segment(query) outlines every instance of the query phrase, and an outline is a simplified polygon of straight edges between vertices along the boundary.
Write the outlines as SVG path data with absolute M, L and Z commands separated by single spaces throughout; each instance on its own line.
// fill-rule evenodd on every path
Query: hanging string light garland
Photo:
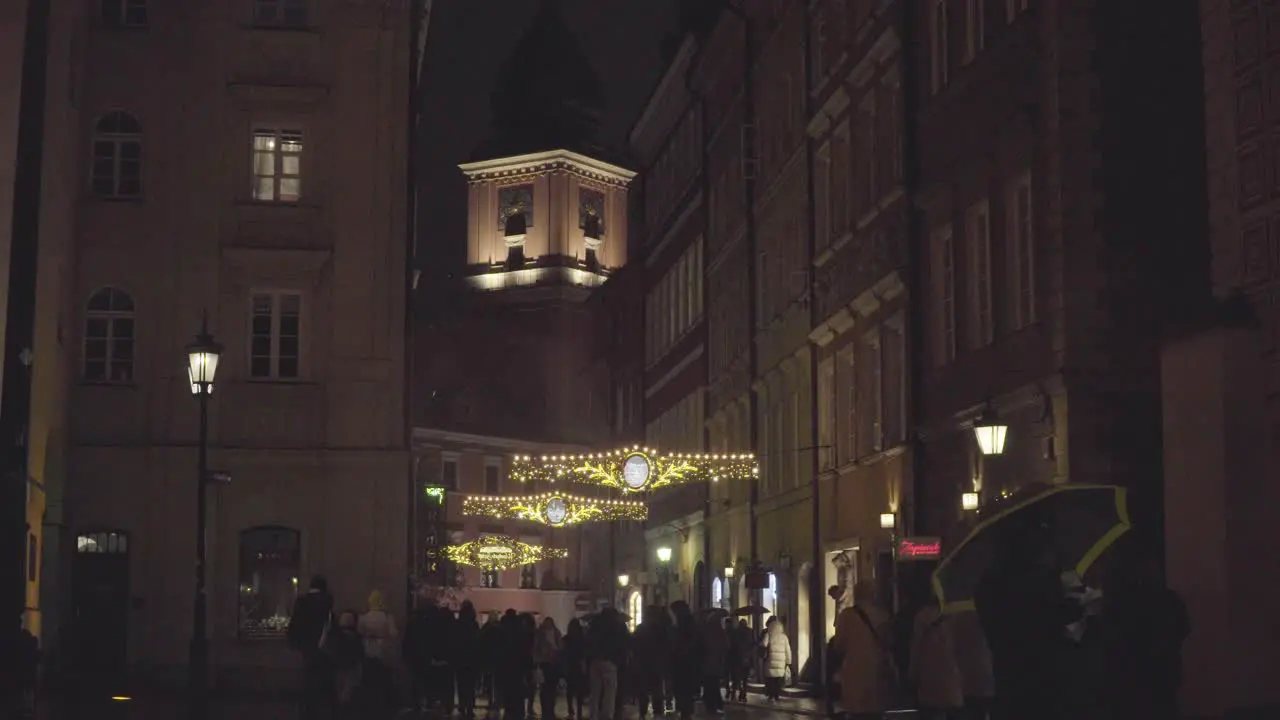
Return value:
M 628 493 L 644 492 L 671 485 L 724 480 L 749 480 L 759 473 L 754 455 L 729 453 L 663 453 L 650 448 L 634 446 L 626 449 L 575 455 L 515 456 L 511 467 L 510 476 L 520 482 L 576 482 L 612 488 Z
M 519 496 L 474 495 L 463 499 L 463 514 L 467 515 L 533 521 L 556 527 L 594 521 L 627 520 L 645 520 L 648 515 L 648 509 L 644 502 L 612 499 L 594 499 L 562 493 L 550 492 L 536 495 Z
M 568 550 L 563 548 L 551 548 L 527 543 L 510 536 L 502 535 L 487 535 L 468 542 L 445 546 L 444 551 L 445 556 L 454 563 L 478 567 L 484 570 L 507 570 L 547 560 L 568 557 Z

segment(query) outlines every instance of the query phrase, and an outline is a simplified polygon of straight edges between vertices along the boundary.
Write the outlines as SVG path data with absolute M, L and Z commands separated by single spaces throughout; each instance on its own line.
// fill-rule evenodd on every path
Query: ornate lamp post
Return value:
M 189 665 L 191 714 L 192 720 L 202 720 L 208 716 L 207 692 L 209 664 L 209 646 L 207 634 L 206 547 L 207 522 L 208 444 L 208 400 L 213 391 L 216 372 L 222 348 L 208 331 L 207 313 L 202 320 L 201 329 L 194 342 L 187 347 L 188 377 L 191 391 L 199 403 L 199 433 L 198 452 L 195 587 Z

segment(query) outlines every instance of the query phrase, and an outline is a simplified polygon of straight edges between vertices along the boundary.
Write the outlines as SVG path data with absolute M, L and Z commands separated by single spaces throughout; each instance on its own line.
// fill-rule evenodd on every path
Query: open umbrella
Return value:
M 1131 527 L 1127 509 L 1127 497 L 1125 488 L 1100 485 L 1066 484 L 1051 486 L 1013 502 L 979 522 L 962 542 L 941 560 L 933 575 L 933 589 L 945 612 L 973 610 L 973 598 L 979 582 L 999 559 L 1001 543 L 1023 542 L 1048 545 L 1043 550 L 1051 551 L 1061 564 L 1060 571 L 1073 571 L 1082 577 L 1104 552 Z
M 760 616 L 769 614 L 773 611 L 758 605 L 750 605 L 736 608 L 731 614 L 736 617 L 755 616 Z

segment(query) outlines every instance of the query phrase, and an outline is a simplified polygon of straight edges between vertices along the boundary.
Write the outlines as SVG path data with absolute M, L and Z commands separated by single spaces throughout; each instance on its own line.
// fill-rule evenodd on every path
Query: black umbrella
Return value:
M 756 605 L 750 605 L 736 608 L 731 614 L 736 617 L 753 616 L 760 616 L 772 613 L 772 611 L 762 606 Z
M 1032 549 L 1051 551 L 1061 564 L 1060 571 L 1074 571 L 1083 577 L 1096 560 L 1122 535 L 1130 529 L 1126 490 L 1116 486 L 1064 484 L 1049 487 L 1013 502 L 979 522 L 962 542 L 941 560 L 933 575 L 933 590 L 944 610 L 950 612 L 972 610 L 974 593 L 983 577 L 997 561 L 1001 544 L 1020 542 L 1046 546 Z

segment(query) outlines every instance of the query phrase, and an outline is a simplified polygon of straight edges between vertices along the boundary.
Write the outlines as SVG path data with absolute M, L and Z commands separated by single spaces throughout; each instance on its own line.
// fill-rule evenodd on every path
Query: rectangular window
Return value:
M 1022 328 L 1036 322 L 1035 287 L 1035 265 L 1036 259 L 1033 218 L 1033 200 L 1030 175 L 1025 175 L 1010 186 L 1007 201 L 1009 212 L 1009 230 L 1007 234 L 1011 280 L 1010 286 L 1014 297 L 1014 322 L 1016 328 Z
M 992 301 L 991 247 L 989 205 L 985 200 L 971 207 L 967 214 L 967 243 L 969 254 L 969 265 L 970 347 L 977 348 L 991 344 L 994 340 L 994 323 Z
M 882 339 L 883 393 L 883 409 L 884 439 L 887 446 L 897 445 L 903 442 L 906 436 L 906 362 L 905 325 L 902 313 L 898 313 L 886 321 L 882 329 Z
M 985 46 L 985 0 L 966 0 L 966 25 L 965 48 L 965 62 L 972 61 Z
M 498 461 L 488 460 L 485 467 L 485 476 L 484 493 L 488 495 L 495 495 L 501 493 L 501 469 Z
M 500 587 L 499 580 L 499 571 L 495 570 L 481 570 L 481 577 L 480 586 L 484 588 L 496 588 Z
M 942 366 L 954 360 L 956 355 L 955 290 L 954 246 L 951 227 L 947 226 L 934 231 L 932 238 L 932 282 L 935 314 L 934 349 L 933 355 L 936 366 Z
M 831 148 L 830 143 L 824 143 L 815 153 L 813 169 L 815 244 L 815 254 L 823 252 L 830 244 L 831 240 Z
M 949 80 L 948 49 L 948 35 L 947 0 L 932 0 L 933 4 L 929 20 L 930 40 L 931 86 L 935 94 L 945 88 Z
M 856 367 L 857 373 L 856 382 L 859 399 L 858 430 L 857 447 L 862 455 L 878 452 L 883 449 L 882 439 L 883 415 L 882 379 L 882 366 L 879 330 L 873 330 L 862 337 L 858 344 Z
M 843 465 L 853 461 L 857 458 L 858 449 L 856 445 L 857 429 L 857 402 L 854 349 L 852 345 L 847 345 L 837 353 L 836 380 L 839 394 L 836 430 L 838 434 L 838 464 Z
M 252 199 L 256 201 L 291 203 L 301 200 L 301 163 L 303 148 L 303 136 L 301 130 L 260 128 L 253 131 L 253 170 Z
M 832 145 L 832 157 L 830 190 L 832 206 L 832 233 L 833 241 L 838 240 L 851 229 L 851 199 L 853 194 L 851 141 L 849 125 L 847 119 L 837 127 L 833 134 Z
M 297 379 L 300 375 L 300 327 L 302 298 L 299 292 L 265 292 L 252 294 L 251 310 L 250 377 L 256 379 Z
M 447 489 L 454 490 L 458 489 L 458 461 L 456 457 L 447 457 L 442 458 L 441 473 L 441 485 Z
M 307 0 L 254 0 L 254 24 L 258 26 L 290 28 L 299 28 L 306 27 L 308 20 L 308 5 Z
M 537 589 L 537 569 L 535 565 L 525 565 L 521 567 L 520 576 L 520 589 Z
M 835 453 L 833 449 L 835 416 L 835 368 L 833 358 L 828 358 L 819 363 L 818 372 L 818 447 L 819 469 L 824 470 L 832 468 L 835 462 Z

